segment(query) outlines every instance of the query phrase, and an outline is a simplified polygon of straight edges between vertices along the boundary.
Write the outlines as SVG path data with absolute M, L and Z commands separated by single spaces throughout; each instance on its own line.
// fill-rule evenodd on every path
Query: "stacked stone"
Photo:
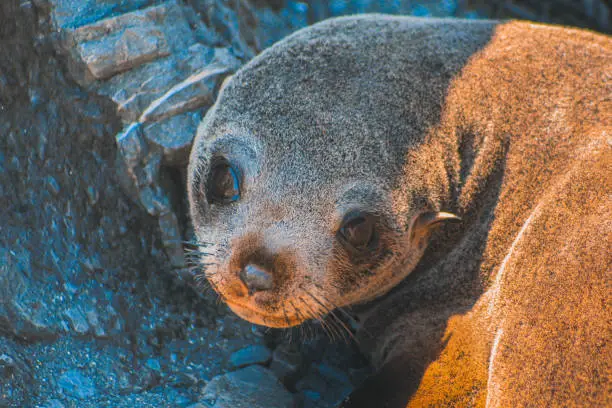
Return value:
M 50 0 L 51 20 L 57 33 L 55 44 L 59 51 L 66 56 L 70 73 L 77 82 L 89 90 L 110 99 L 116 108 L 116 112 L 125 127 L 116 137 L 118 148 L 118 168 L 121 184 L 131 198 L 142 205 L 151 216 L 157 217 L 164 246 L 173 266 L 179 268 L 185 266 L 179 223 L 171 205 L 171 195 L 162 183 L 161 166 L 185 167 L 190 147 L 203 113 L 213 102 L 220 81 L 242 64 L 227 47 L 209 47 L 197 41 L 203 29 L 202 24 L 189 16 L 191 10 L 174 0 L 159 3 L 152 0 L 124 1 L 120 0 L 100 2 L 91 0 L 75 5 L 73 0 Z

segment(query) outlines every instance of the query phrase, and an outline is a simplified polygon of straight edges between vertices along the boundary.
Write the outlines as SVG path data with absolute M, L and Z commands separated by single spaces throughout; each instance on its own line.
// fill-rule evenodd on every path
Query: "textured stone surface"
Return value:
M 347 375 L 340 369 L 336 367 L 332 367 L 327 364 L 323 363 L 313 366 L 306 375 L 296 384 L 296 388 L 304 401 L 306 406 L 315 406 L 332 408 L 338 406 L 350 393 L 354 387 L 351 383 Z
M 95 396 L 96 392 L 96 388 L 91 380 L 76 370 L 69 370 L 62 374 L 58 380 L 58 385 L 64 393 L 82 400 Z
M 213 378 L 203 390 L 200 403 L 207 407 L 222 408 L 293 408 L 294 404 L 293 396 L 285 389 L 272 372 L 260 366 L 250 366 L 237 371 Z
M 83 334 L 87 333 L 90 327 L 84 314 L 80 309 L 72 307 L 66 310 L 64 314 L 68 319 L 70 323 L 71 327 L 75 332 L 79 334 Z
M 281 381 L 286 384 L 292 385 L 304 367 L 304 359 L 301 353 L 297 350 L 285 344 L 283 344 L 276 348 L 273 354 L 270 368 Z
M 36 383 L 27 360 L 21 353 L 17 352 L 18 346 L 14 343 L 4 340 L 0 336 L 0 406 L 15 406 L 14 402 L 18 400 L 20 394 L 24 392 L 28 392 L 30 387 Z
M 176 215 L 172 212 L 168 212 L 159 216 L 159 225 L 162 243 L 165 249 L 172 266 L 179 268 L 185 265 L 184 253 L 183 251 L 179 224 Z
M 54 25 L 59 28 L 74 28 L 100 20 L 107 17 L 136 9 L 151 3 L 151 0 L 133 0 L 111 1 L 89 0 L 51 0 L 50 4 L 53 9 L 52 18 Z
M 125 127 L 116 137 L 119 153 L 117 161 L 120 184 L 129 196 L 144 207 L 149 214 L 157 217 L 164 247 L 172 265 L 177 268 L 186 266 L 182 251 L 180 227 L 171 207 L 169 193 L 161 184 L 161 164 L 180 167 L 186 165 L 188 154 L 201 113 L 194 110 L 209 106 L 213 103 L 216 88 L 223 77 L 239 67 L 240 63 L 228 48 L 209 48 L 197 43 L 182 6 L 177 1 L 170 1 L 124 14 L 115 15 L 74 29 L 65 29 L 64 41 L 55 44 L 71 58 L 70 71 L 80 83 L 89 85 L 96 92 L 111 99 L 115 103 L 117 112 L 125 123 Z M 92 187 L 87 189 L 89 202 L 97 202 L 97 191 Z M 51 14 L 59 12 L 56 6 Z M 57 191 L 52 184 L 50 191 Z
M 56 399 L 51 399 L 44 403 L 45 404 L 40 405 L 40 408 L 65 408 L 65 405 L 61 403 L 62 402 Z
M 194 44 L 188 48 L 177 54 L 157 60 L 112 78 L 108 81 L 100 85 L 99 92 L 103 95 L 110 97 L 117 104 L 117 112 L 125 122 L 134 122 L 138 121 L 143 112 L 150 106 L 152 102 L 160 98 L 172 88 L 209 64 L 213 59 L 215 51 L 200 44 Z M 201 97 L 206 102 L 210 103 L 212 96 L 207 88 Z
M 98 39 L 95 39 L 77 44 L 77 52 L 95 79 L 106 79 L 120 72 L 125 71 L 149 61 L 169 54 L 167 42 L 162 32 L 156 26 L 150 27 L 130 27 L 124 28 L 117 32 L 107 34 Z
M 194 109 L 206 105 L 212 105 L 213 99 L 213 93 L 216 86 L 225 76 L 237 69 L 239 65 L 237 60 L 231 55 L 227 49 L 223 48 L 219 49 L 214 49 L 213 58 L 209 64 L 201 67 L 197 70 L 192 71 L 189 75 L 180 82 L 169 89 L 159 98 L 152 102 L 143 112 L 139 119 L 140 122 L 147 122 L 159 120 L 187 110 Z
M 251 345 L 233 353 L 230 357 L 230 368 L 241 368 L 250 365 L 258 364 L 265 365 L 271 360 L 272 354 L 270 350 L 266 347 L 261 345 Z
M 199 124 L 202 118 L 201 113 L 197 112 L 186 112 L 161 121 L 152 123 L 144 127 L 144 136 L 148 142 L 162 149 L 163 153 L 163 161 L 166 165 L 181 167 L 187 166 L 190 149 Z
M 180 4 L 173 0 L 156 6 L 149 7 L 123 14 L 118 14 L 74 29 L 66 28 L 60 24 L 58 28 L 63 34 L 62 39 L 58 46 L 75 60 L 70 67 L 77 80 L 84 84 L 97 80 L 102 80 L 145 63 L 170 54 L 180 52 L 192 44 L 195 40 Z M 52 16 L 58 15 L 57 4 L 52 12 Z

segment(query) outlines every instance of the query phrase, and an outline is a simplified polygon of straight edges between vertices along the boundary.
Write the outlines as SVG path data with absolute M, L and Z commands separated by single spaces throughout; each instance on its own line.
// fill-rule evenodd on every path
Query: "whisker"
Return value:
M 321 315 L 316 313 L 306 301 L 301 297 L 299 297 L 299 299 L 306 308 L 309 313 L 310 317 L 314 319 L 320 324 L 322 329 L 326 335 L 331 341 L 332 339 L 332 335 L 327 323 L 325 321 L 321 316 Z
M 309 327 L 308 322 L 308 317 L 306 314 L 302 314 L 298 308 L 295 305 L 293 301 L 289 301 L 290 305 L 293 307 L 293 311 L 302 322 L 299 327 L 300 327 L 300 335 L 304 340 L 304 341 L 308 342 L 308 333 L 307 328 Z
M 352 331 L 341 318 L 336 315 L 333 310 L 332 310 L 330 314 L 344 330 L 353 341 L 357 344 L 359 344 Z M 324 299 L 328 302 L 331 303 L 328 299 Z M 336 310 L 340 310 L 342 309 L 338 309 Z
M 328 326 L 330 330 L 331 335 L 332 334 L 331 338 L 335 343 L 335 337 L 336 333 L 339 337 L 342 337 L 342 334 L 334 320 L 330 319 L 328 323 Z M 308 291 L 305 290 L 305 293 L 310 296 L 313 300 L 319 304 L 328 315 L 331 315 L 331 310 L 317 298 L 312 294 Z
M 310 292 L 306 291 L 307 294 L 309 295 L 326 310 L 327 310 L 332 319 L 334 320 L 330 320 L 335 323 L 338 327 L 341 336 L 344 340 L 348 342 L 348 340 L 344 334 L 344 333 L 348 334 L 349 338 L 350 338 L 358 344 L 358 342 L 351 330 L 346 325 L 334 312 L 333 310 L 326 305 L 319 299 Z M 332 303 L 328 299 L 324 297 L 323 300 L 328 303 Z
M 342 313 L 346 318 L 350 320 L 351 325 L 355 326 L 356 327 L 360 325 L 358 323 L 353 316 L 342 307 L 337 306 L 335 303 L 328 299 L 326 299 L 334 308 Z M 313 285 L 322 291 L 323 291 L 323 288 L 319 285 L 318 284 L 313 282 Z
M 337 325 L 333 319 L 328 319 L 324 316 L 322 314 L 319 320 L 324 328 L 325 328 L 331 341 L 336 342 L 336 336 L 341 337 L 340 331 Z M 322 306 L 323 312 L 328 316 L 330 311 L 326 305 L 322 305 L 320 301 L 313 296 L 310 292 L 306 291 L 306 293 L 314 299 L 318 303 Z

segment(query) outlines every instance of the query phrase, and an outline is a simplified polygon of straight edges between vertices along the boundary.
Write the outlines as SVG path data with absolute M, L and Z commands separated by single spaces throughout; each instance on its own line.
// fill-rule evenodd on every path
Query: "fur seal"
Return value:
M 200 247 L 200 278 L 206 278 L 235 313 L 252 322 L 272 327 L 289 327 L 346 306 L 354 306 L 361 323 L 357 337 L 379 371 L 345 402 L 346 407 L 489 406 L 604 406 L 610 402 L 610 285 L 612 226 L 612 80 L 612 39 L 589 31 L 522 22 L 473 21 L 365 15 L 328 20 L 297 32 L 264 51 L 226 81 L 217 100 L 200 125 L 190 158 L 188 188 L 191 217 Z

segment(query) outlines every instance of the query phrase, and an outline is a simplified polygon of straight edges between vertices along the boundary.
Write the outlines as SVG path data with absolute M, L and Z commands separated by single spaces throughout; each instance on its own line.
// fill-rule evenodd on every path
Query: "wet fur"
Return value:
M 278 291 L 260 306 L 271 313 L 290 312 L 292 318 L 270 320 L 270 325 L 294 324 L 339 306 L 356 305 L 395 288 L 385 296 L 356 308 L 363 326 L 357 337 L 380 371 L 345 406 L 603 406 L 610 403 L 609 291 L 612 233 L 612 194 L 611 102 L 612 42 L 609 37 L 579 30 L 526 23 L 424 19 L 375 15 L 334 19 L 300 31 L 261 54 L 230 79 L 199 130 L 190 161 L 190 205 L 197 236 L 219 248 L 207 260 L 217 266 L 205 272 L 224 297 L 241 294 L 234 275 L 240 259 L 264 251 L 288 266 Z M 345 211 L 357 206 L 381 215 L 389 257 L 368 274 L 355 275 L 350 261 L 337 244 L 334 235 Z M 219 148 L 245 167 L 245 192 L 239 204 L 213 209 L 203 199 L 200 185 L 214 148 Z M 465 222 L 433 232 L 427 250 L 409 237 L 411 222 L 423 210 L 446 210 L 460 214 Z

